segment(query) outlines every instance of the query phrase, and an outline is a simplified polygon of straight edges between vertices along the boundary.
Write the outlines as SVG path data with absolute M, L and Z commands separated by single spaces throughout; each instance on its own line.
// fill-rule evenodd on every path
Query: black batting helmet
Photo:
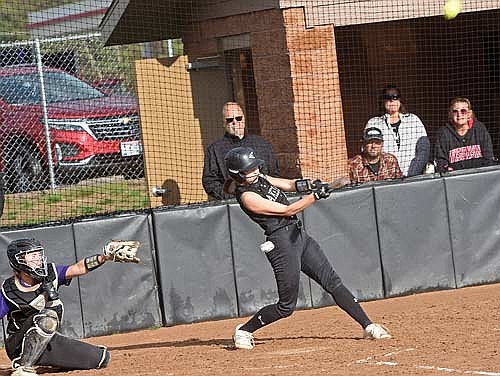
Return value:
M 17 239 L 10 243 L 7 248 L 7 254 L 11 268 L 18 272 L 23 271 L 36 280 L 40 280 L 48 275 L 47 264 L 44 249 L 40 242 L 34 239 Z M 26 255 L 33 252 L 41 252 L 41 262 L 40 266 L 34 267 L 29 266 L 26 261 Z
M 225 159 L 225 165 L 230 177 L 238 183 L 242 183 L 245 179 L 245 173 L 254 169 L 262 166 L 265 162 L 262 160 L 255 157 L 254 149 L 247 147 L 238 147 L 233 149 L 232 149 L 226 154 Z

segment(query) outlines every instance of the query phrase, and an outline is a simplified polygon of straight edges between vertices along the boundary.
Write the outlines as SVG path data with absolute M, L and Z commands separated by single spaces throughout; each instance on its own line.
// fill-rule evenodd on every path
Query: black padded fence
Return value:
M 80 222 L 74 224 L 73 228 L 76 247 L 76 255 L 78 260 L 96 253 L 100 253 L 103 244 L 113 239 L 138 239 L 141 243 L 141 264 L 118 264 L 109 262 L 104 265 L 96 272 L 80 278 L 81 311 L 83 315 L 84 331 L 86 337 L 158 326 L 162 324 L 159 304 L 158 289 L 151 250 L 153 249 L 148 218 L 145 214 L 133 216 L 128 215 Z
M 47 227 L 0 233 L 0 244 L 4 250 L 12 239 L 34 237 L 44 245 L 49 262 L 60 264 L 72 264 L 88 255 L 100 253 L 104 244 L 111 239 L 130 238 L 142 241 L 141 256 L 144 265 L 119 264 L 109 263 L 102 266 L 100 270 L 73 280 L 69 287 L 60 287 L 60 295 L 66 308 L 61 328 L 63 334 L 77 338 L 134 330 L 162 325 L 156 279 L 151 254 L 152 246 L 149 222 L 146 215 L 128 216 L 85 221 L 71 225 Z M 0 274 L 2 281 L 12 274 L 6 256 L 4 260 L 0 265 Z
M 227 207 L 223 205 L 193 209 L 166 211 L 158 211 L 153 214 L 154 231 L 157 243 L 158 267 L 162 289 L 163 307 L 166 324 L 187 323 L 219 318 L 235 317 L 238 315 L 231 249 L 231 243 Z
M 36 237 L 46 246 L 49 259 L 59 263 L 70 263 L 99 251 L 104 243 L 111 239 L 139 239 L 142 243 L 140 254 L 144 265 L 106 264 L 98 270 L 73 281 L 70 287 L 60 289 L 66 308 L 62 332 L 73 337 L 88 337 L 157 326 L 247 316 L 277 299 L 272 269 L 258 246 L 265 240 L 262 231 L 248 219 L 233 200 L 217 205 L 156 210 L 149 214 L 126 215 L 82 221 L 63 226 L 43 227 L 0 233 L 0 244 L 4 249 L 13 238 Z M 344 189 L 306 209 L 301 217 L 307 230 L 319 243 L 345 283 L 360 301 L 364 301 L 434 290 L 455 288 L 500 281 L 498 192 L 500 180 L 500 168 L 484 168 L 467 174 L 452 174 Z M 314 282 L 303 276 L 298 308 L 320 307 L 334 303 Z M 5 280 L 11 273 L 4 253 L 0 268 L 0 277 Z
M 500 172 L 496 169 L 489 171 L 483 170 L 476 176 L 467 174 L 445 177 L 445 183 L 449 214 L 451 237 L 455 266 L 457 287 L 497 282 L 500 278 Z
M 307 209 L 304 213 L 305 226 L 309 234 L 317 240 L 344 283 L 359 300 L 369 300 L 378 299 L 384 296 L 375 210 L 372 187 L 361 188 L 343 191 L 333 195 L 329 199 L 321 201 Z M 312 286 L 313 307 L 318 307 L 333 304 L 333 299 L 315 282 L 311 280 Z
M 450 237 L 443 178 L 400 183 L 374 187 L 380 243 L 381 255 L 384 271 L 385 290 L 386 296 L 395 296 L 420 291 L 451 288 L 455 287 L 454 268 L 450 242 Z

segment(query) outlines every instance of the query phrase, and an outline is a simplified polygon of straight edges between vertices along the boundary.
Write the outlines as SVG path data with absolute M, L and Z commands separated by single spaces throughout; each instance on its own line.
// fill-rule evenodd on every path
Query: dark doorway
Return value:
M 225 64 L 228 77 L 228 81 L 234 101 L 238 102 L 243 108 L 246 118 L 246 124 L 247 132 L 253 134 L 261 134 L 256 92 L 251 50 L 248 48 L 240 49 L 228 50 L 224 52 Z

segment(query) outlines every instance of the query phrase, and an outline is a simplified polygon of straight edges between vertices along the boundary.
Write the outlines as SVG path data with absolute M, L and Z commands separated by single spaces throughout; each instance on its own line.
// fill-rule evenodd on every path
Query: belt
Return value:
M 269 236 L 281 230 L 287 230 L 287 231 L 294 228 L 294 227 L 299 230 L 301 230 L 303 225 L 302 224 L 301 220 L 297 220 L 295 221 L 290 223 L 284 226 L 278 228 L 274 230 L 266 236 Z

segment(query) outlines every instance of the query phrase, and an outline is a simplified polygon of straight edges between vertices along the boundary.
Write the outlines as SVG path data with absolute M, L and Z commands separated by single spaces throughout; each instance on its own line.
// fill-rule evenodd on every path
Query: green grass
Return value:
M 49 204 L 53 204 L 58 203 L 63 201 L 63 197 L 59 194 L 50 194 L 44 199 L 45 203 Z
M 41 191 L 5 195 L 4 211 L 0 223 L 0 227 L 28 226 L 76 218 L 76 217 L 134 210 L 141 210 L 150 207 L 149 193 L 144 179 L 132 180 L 126 180 L 115 178 L 105 178 L 85 181 L 77 185 L 62 187 L 55 190 Z

